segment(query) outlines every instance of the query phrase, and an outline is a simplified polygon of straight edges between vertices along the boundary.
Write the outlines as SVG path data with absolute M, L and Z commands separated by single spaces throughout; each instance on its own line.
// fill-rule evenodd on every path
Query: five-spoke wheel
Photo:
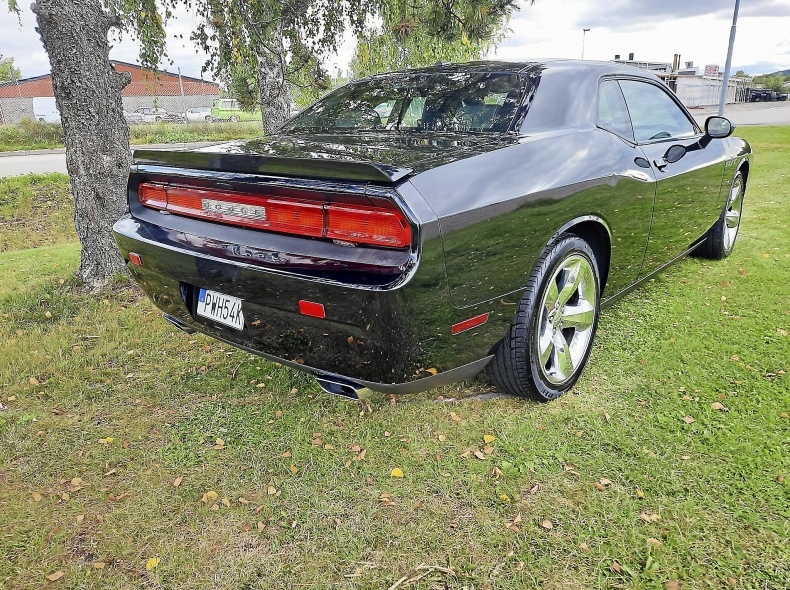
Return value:
M 563 234 L 548 245 L 532 274 L 510 328 L 489 366 L 489 374 L 502 389 L 516 395 L 544 400 L 555 399 L 570 389 L 578 378 L 589 356 L 598 320 L 600 285 L 598 265 L 592 248 L 585 240 L 575 235 Z

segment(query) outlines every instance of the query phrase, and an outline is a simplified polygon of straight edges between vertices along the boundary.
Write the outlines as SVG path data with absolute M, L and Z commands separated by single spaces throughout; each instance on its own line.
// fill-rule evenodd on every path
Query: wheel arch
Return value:
M 748 159 L 744 158 L 738 167 L 737 172 L 741 172 L 743 176 L 745 186 L 747 182 L 750 168 L 750 164 Z
M 555 232 L 550 241 L 564 233 L 573 234 L 585 240 L 591 247 L 595 255 L 601 282 L 600 288 L 602 294 L 608 278 L 611 254 L 611 231 L 608 225 L 601 217 L 589 215 L 570 220 Z

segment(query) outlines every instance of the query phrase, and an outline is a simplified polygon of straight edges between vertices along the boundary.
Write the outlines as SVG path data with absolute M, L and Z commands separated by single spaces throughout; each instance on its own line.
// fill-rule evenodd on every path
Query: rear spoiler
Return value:
M 134 164 L 164 166 L 223 172 L 272 175 L 305 178 L 387 183 L 395 183 L 412 173 L 412 169 L 396 167 L 369 161 L 346 159 L 278 157 L 253 154 L 235 154 L 205 151 L 172 151 L 143 149 L 134 151 Z

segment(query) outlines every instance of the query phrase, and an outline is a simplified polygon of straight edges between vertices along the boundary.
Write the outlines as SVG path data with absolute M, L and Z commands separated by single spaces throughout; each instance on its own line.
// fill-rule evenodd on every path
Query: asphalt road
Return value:
M 53 150 L 44 150 L 25 152 L 0 152 L 0 177 L 7 177 L 35 173 L 42 174 L 56 172 L 67 174 L 65 152 L 63 148 Z M 219 142 L 201 142 L 203 143 L 177 144 L 157 144 L 132 146 L 132 149 L 187 149 L 208 146 Z
M 761 102 L 726 105 L 724 115 L 737 125 L 790 125 L 790 101 L 775 101 L 773 102 Z M 697 121 L 702 125 L 708 116 L 717 115 L 718 107 L 706 107 L 702 109 L 694 109 L 690 111 Z
M 17 152 L 7 153 L 0 153 L 0 177 L 12 176 L 33 173 L 67 172 L 64 149 L 58 150 L 47 150 L 22 153 Z M 790 101 L 778 101 L 727 105 L 725 115 L 737 125 L 790 125 Z M 211 145 L 213 143 L 197 143 L 193 144 L 170 144 L 139 146 L 133 147 L 152 149 L 186 149 Z M 716 106 L 690 110 L 699 124 L 703 125 L 706 117 L 717 114 Z

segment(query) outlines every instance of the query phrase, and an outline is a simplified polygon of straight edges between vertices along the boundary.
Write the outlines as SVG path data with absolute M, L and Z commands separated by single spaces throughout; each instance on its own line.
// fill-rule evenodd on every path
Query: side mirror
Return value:
M 707 117 L 705 124 L 705 134 L 712 138 L 725 138 L 731 135 L 735 127 L 730 120 L 723 117 L 715 116 Z

